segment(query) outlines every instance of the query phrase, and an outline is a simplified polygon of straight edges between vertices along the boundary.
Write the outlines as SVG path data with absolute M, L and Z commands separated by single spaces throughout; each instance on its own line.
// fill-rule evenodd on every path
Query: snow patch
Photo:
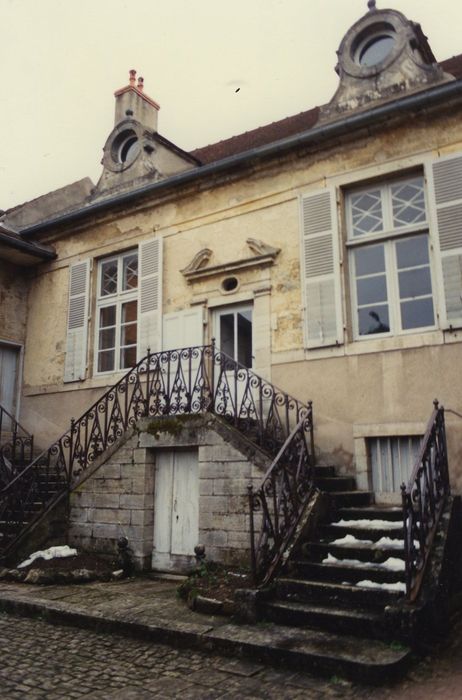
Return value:
M 398 558 L 390 557 L 382 563 L 379 563 L 348 559 L 339 559 L 330 554 L 322 560 L 322 564 L 333 564 L 352 567 L 353 568 L 377 568 L 392 571 L 404 571 L 405 567 L 405 561 Z
M 62 546 L 57 546 L 51 547 L 45 550 L 39 550 L 30 555 L 27 559 L 17 566 L 17 568 L 23 568 L 30 565 L 34 560 L 39 559 L 50 560 L 56 558 L 63 558 L 77 555 L 77 550 L 69 547 L 67 544 Z
M 375 547 L 384 547 L 391 548 L 404 549 L 404 540 L 394 539 L 387 537 L 383 537 L 375 543 Z
M 351 544 L 356 545 L 371 545 L 374 543 L 370 540 L 362 540 L 358 539 L 352 535 L 347 534 L 342 538 L 336 539 L 328 544 L 335 545 Z
M 400 582 L 392 583 L 380 583 L 369 580 L 363 580 L 356 583 L 355 585 L 360 587 L 367 588 L 380 589 L 392 591 L 399 591 L 404 592 L 406 591 L 406 587 L 405 583 Z
M 342 519 L 337 522 L 331 524 L 334 526 L 341 527 L 347 527 L 369 529 L 388 529 L 390 530 L 399 529 L 403 526 L 402 522 L 391 521 L 376 519 L 368 519 L 348 520 Z

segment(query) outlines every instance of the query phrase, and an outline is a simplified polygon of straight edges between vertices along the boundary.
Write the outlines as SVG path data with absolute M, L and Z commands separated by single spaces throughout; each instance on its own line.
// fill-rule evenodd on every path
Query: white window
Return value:
M 369 337 L 376 334 L 389 335 L 402 334 L 435 327 L 435 315 L 424 184 L 424 176 L 414 175 L 403 179 L 371 186 L 348 192 L 346 197 L 349 258 L 350 263 L 353 328 L 355 338 Z
M 397 437 L 381 437 L 367 438 L 372 476 L 372 487 L 375 492 L 399 492 L 402 482 L 407 484 L 412 473 L 414 465 L 419 453 L 421 442 L 421 436 L 401 436 Z
M 138 251 L 132 251 L 101 260 L 98 267 L 97 321 L 96 334 L 96 373 L 109 372 L 130 368 L 136 364 L 137 346 L 138 288 Z

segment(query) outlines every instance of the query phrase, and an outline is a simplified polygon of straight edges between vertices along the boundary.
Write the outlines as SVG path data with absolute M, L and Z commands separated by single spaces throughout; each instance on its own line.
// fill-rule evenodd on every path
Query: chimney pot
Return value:
M 129 80 L 131 86 L 135 86 L 136 76 L 136 70 L 132 69 L 129 72 L 130 79 Z
M 140 91 L 143 91 L 144 85 L 144 78 L 140 76 L 138 79 L 137 89 Z

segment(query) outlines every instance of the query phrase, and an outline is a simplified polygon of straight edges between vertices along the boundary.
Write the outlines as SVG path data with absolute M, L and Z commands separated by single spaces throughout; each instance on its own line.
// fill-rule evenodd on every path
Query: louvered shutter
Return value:
M 67 335 L 66 352 L 64 374 L 64 382 L 83 380 L 86 374 L 87 350 L 88 318 L 90 260 L 87 259 L 71 265 L 69 269 L 69 289 Z
M 138 360 L 142 359 L 146 354 L 148 347 L 153 353 L 162 350 L 162 238 L 157 238 L 139 245 L 139 267 L 140 273 L 139 282 L 138 305 Z
M 301 232 L 302 236 L 301 255 L 301 277 L 304 290 L 304 308 L 305 346 L 312 348 L 339 344 L 343 342 L 343 329 L 341 307 L 341 294 L 335 190 L 327 189 L 302 197 L 301 203 Z
M 444 291 L 445 313 L 441 324 L 445 328 L 462 326 L 462 155 L 438 160 L 433 163 L 433 180 L 439 245 L 441 258 Z

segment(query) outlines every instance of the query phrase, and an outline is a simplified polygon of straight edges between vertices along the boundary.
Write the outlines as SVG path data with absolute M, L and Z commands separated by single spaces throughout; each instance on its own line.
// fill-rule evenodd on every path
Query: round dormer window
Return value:
M 356 52 L 356 62 L 362 67 L 371 67 L 379 64 L 386 59 L 395 45 L 395 37 L 389 34 L 380 33 L 366 39 L 360 44 Z
M 118 159 L 120 163 L 129 163 L 135 158 L 138 153 L 140 148 L 138 138 L 135 136 L 130 136 L 123 142 L 119 148 Z
M 111 151 L 113 160 L 118 164 L 123 166 L 127 166 L 134 161 L 140 151 L 140 143 L 137 135 L 133 129 L 127 129 L 118 135 L 114 140 Z

